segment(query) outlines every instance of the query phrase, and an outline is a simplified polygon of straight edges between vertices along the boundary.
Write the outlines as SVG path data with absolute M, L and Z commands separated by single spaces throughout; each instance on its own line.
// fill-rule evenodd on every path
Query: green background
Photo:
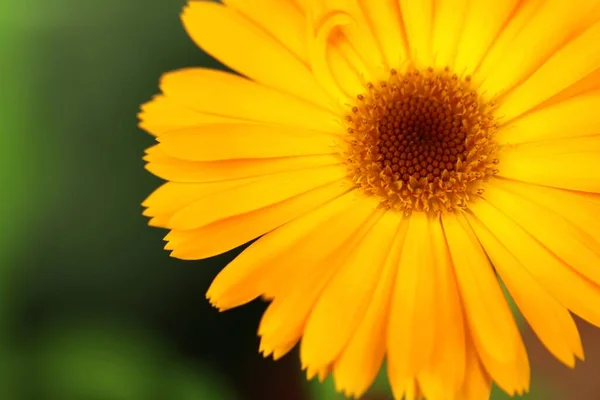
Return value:
M 237 251 L 205 261 L 187 262 L 170 259 L 162 247 L 163 231 L 148 228 L 139 204 L 160 182 L 144 170 L 141 156 L 153 139 L 136 128 L 138 106 L 157 92 L 157 80 L 163 72 L 187 66 L 218 65 L 196 48 L 183 31 L 178 16 L 184 1 L 101 0 L 32 0 L 25 2 L 4 2 L 0 14 L 1 77 L 0 190 L 0 245 L 1 399 L 126 400 L 200 400 L 338 399 L 329 380 L 323 384 L 304 382 L 295 352 L 276 363 L 260 358 L 255 331 L 264 305 L 258 303 L 220 315 L 203 298 L 210 281 Z M 388 399 L 385 379 L 380 379 L 373 391 Z M 549 399 L 536 382 L 530 399 Z M 506 398 L 495 391 L 494 399 Z

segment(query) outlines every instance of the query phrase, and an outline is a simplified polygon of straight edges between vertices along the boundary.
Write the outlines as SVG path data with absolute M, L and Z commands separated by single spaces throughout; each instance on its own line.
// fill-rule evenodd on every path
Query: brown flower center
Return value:
M 497 127 L 492 114 L 493 104 L 484 101 L 472 87 L 470 77 L 461 79 L 447 69 L 437 72 L 430 68 L 424 72 L 409 68 L 404 74 L 392 69 L 388 81 L 377 84 L 367 84 L 367 92 L 357 96 L 356 104 L 346 118 L 347 129 L 351 136 L 345 155 L 351 178 L 365 192 L 379 197 L 383 206 L 407 212 L 416 211 L 438 212 L 466 207 L 469 200 L 484 193 L 482 185 L 492 175 L 497 173 L 496 144 L 491 140 Z

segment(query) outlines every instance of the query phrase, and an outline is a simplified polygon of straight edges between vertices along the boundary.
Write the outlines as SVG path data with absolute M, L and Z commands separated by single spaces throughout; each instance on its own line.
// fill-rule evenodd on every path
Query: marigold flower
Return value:
M 159 143 L 146 151 L 147 170 L 168 181 L 143 202 L 152 225 L 169 229 L 166 248 L 181 260 L 212 257 L 259 237 L 216 277 L 206 296 L 222 311 L 261 297 L 271 301 L 260 324 L 261 352 L 277 359 L 300 342 L 300 357 L 309 377 L 333 375 L 338 390 L 359 398 L 369 387 L 385 359 L 395 399 L 487 400 L 492 381 L 511 396 L 529 390 L 530 366 L 519 330 L 502 290 L 501 281 L 543 344 L 555 357 L 571 368 L 584 354 L 572 313 L 600 327 L 600 2 L 594 0 L 229 0 L 223 5 L 205 1 L 190 1 L 181 18 L 190 36 L 205 51 L 241 75 L 196 67 L 168 73 L 161 80 L 161 94 L 142 107 L 140 126 L 155 136 Z

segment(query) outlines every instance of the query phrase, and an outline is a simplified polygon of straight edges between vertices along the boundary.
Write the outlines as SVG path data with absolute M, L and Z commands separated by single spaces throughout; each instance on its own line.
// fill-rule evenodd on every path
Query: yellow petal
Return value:
M 431 399 L 448 399 L 448 393 L 455 393 L 459 391 L 463 383 L 465 371 L 465 323 L 459 291 L 448 248 L 440 220 L 436 218 L 429 221 L 429 229 L 431 237 L 435 269 L 435 280 L 436 322 L 436 331 L 433 356 L 431 363 L 424 368 L 419 375 L 419 383 L 426 398 Z
M 507 145 L 502 147 L 503 152 L 502 155 L 511 156 L 515 153 L 523 154 L 532 159 L 550 157 L 568 154 L 594 152 L 600 152 L 600 137 L 596 136 L 586 136 L 582 137 L 572 137 L 554 140 L 548 140 L 537 142 L 512 145 Z
M 350 17 L 351 23 L 341 25 L 340 30 L 342 37 L 346 39 L 348 45 L 356 49 L 362 60 L 367 65 L 367 70 L 364 71 L 365 75 L 373 74 L 381 70 L 385 62 L 384 56 L 381 45 L 376 38 L 374 25 L 379 22 L 372 19 L 372 15 L 365 13 L 365 4 L 364 0 L 336 0 L 314 1 L 312 6 L 313 10 L 318 10 L 318 14 L 322 17 L 328 14 L 333 15 L 340 13 L 346 14 Z
M 401 399 L 403 390 L 394 383 L 414 380 L 422 369 L 430 363 L 433 351 L 434 337 L 436 317 L 435 312 L 435 279 L 432 255 L 432 246 L 426 213 L 413 213 L 410 218 L 406 235 L 399 261 L 394 290 L 391 304 L 389 325 L 387 333 L 388 363 L 393 372 L 390 372 L 392 387 L 396 396 Z
M 485 51 L 482 58 L 478 62 L 476 69 L 475 81 L 480 83 L 484 82 L 488 79 L 488 75 L 502 60 L 505 54 L 512 50 L 513 43 L 519 36 L 521 32 L 535 16 L 543 6 L 545 0 L 530 0 L 526 1 L 519 1 L 498 32 L 496 37 L 494 37 L 489 46 Z M 498 91 L 506 88 L 502 87 L 496 89 Z M 497 93 L 487 93 L 492 96 Z
M 217 221 L 197 229 L 184 231 L 171 231 L 165 238 L 168 242 L 164 249 L 173 250 L 171 256 L 182 259 L 201 259 L 218 255 L 242 245 L 259 236 L 265 234 L 290 221 L 305 214 L 350 190 L 350 186 L 339 182 L 334 182 L 275 204 L 247 213 L 234 216 Z
M 464 384 L 457 396 L 457 400 L 482 400 L 489 399 L 491 393 L 492 379 L 486 371 L 479 358 L 476 349 L 469 338 L 466 350 L 466 366 Z
M 441 69 L 447 66 L 454 70 L 456 54 L 459 48 L 460 38 L 465 22 L 467 8 L 468 4 L 468 0 L 438 0 L 436 4 L 435 12 L 432 30 L 432 50 L 434 61 L 434 65 Z M 480 25 L 480 29 L 485 28 L 485 26 Z M 487 4 L 488 8 L 491 5 Z M 470 65 L 471 69 L 474 67 Z
M 202 197 L 232 188 L 236 186 L 243 185 L 256 181 L 256 177 L 232 181 L 228 181 L 205 183 L 183 183 L 167 182 L 154 191 L 142 204 L 142 206 L 148 208 L 144 211 L 144 215 L 153 217 L 165 215 L 171 216 L 176 212 L 191 204 Z
M 293 253 L 302 254 L 291 263 L 286 260 L 287 267 L 278 269 L 264 278 L 262 284 L 264 297 L 268 299 L 284 298 L 291 292 L 295 290 L 296 283 L 306 275 L 307 270 L 305 265 L 309 264 L 313 267 L 330 265 L 334 269 L 341 265 L 350 251 L 363 236 L 366 231 L 376 221 L 377 211 L 377 203 L 371 198 L 366 197 L 356 191 L 351 191 L 354 200 L 349 205 L 353 208 L 344 212 L 349 213 L 353 212 L 357 215 L 351 219 L 343 214 L 330 216 L 329 223 L 335 231 L 338 225 L 344 225 L 348 219 L 347 231 L 334 240 L 326 239 L 314 232 L 301 241 L 297 239 L 297 244 L 290 252 L 283 255 L 284 258 Z M 318 243 L 322 243 L 326 240 L 332 244 L 327 248 L 310 251 L 314 254 L 304 254 Z M 328 229 L 318 228 L 324 232 Z M 354 232 L 349 228 L 355 227 Z M 332 260 L 325 260 L 330 256 Z M 297 265 L 301 267 L 293 267 Z
M 287 0 L 290 2 L 300 11 L 304 14 L 305 12 L 306 14 L 307 6 L 308 8 L 307 3 L 312 0 Z
M 541 341 L 555 357 L 568 366 L 573 367 L 575 363 L 574 354 L 581 358 L 583 357 L 583 350 L 577 328 L 569 312 L 552 297 L 510 253 L 477 219 L 467 214 L 469 222 L 494 266 L 523 315 Z
M 382 212 L 382 216 L 364 238 L 351 252 L 344 263 L 328 283 L 312 311 L 307 321 L 300 349 L 300 356 L 304 363 L 314 368 L 321 368 L 333 362 L 340 353 L 354 333 L 363 318 L 381 275 L 381 271 L 391 247 L 400 219 L 395 212 Z
M 520 2 L 517 0 L 497 0 L 493 1 L 468 1 L 468 6 L 466 10 L 462 11 L 460 4 L 455 12 L 459 18 L 461 12 L 465 14 L 462 26 L 460 39 L 456 40 L 457 51 L 456 62 L 454 66 L 455 70 L 460 72 L 464 71 L 468 74 L 473 74 L 475 70 L 489 50 L 493 43 L 508 21 L 513 17 Z
M 539 283 L 562 305 L 589 322 L 600 327 L 600 310 L 597 306 L 600 302 L 600 287 L 593 284 L 570 268 L 554 256 L 536 240 L 502 212 L 485 201 L 477 201 L 470 205 L 470 209 L 473 213 L 523 266 L 532 276 Z
M 399 0 L 405 26 L 408 46 L 411 58 L 417 65 L 426 67 L 431 65 L 433 60 L 431 42 L 432 33 L 433 13 L 434 6 L 432 0 L 423 0 L 419 1 L 409 0 Z
M 491 181 L 486 188 L 485 197 L 487 201 L 503 212 L 510 218 L 518 222 L 521 227 L 559 258 L 596 284 L 600 284 L 600 255 L 600 246 L 596 240 L 572 224 L 562 216 L 543 206 L 530 201 L 518 195 L 519 191 L 512 191 L 509 183 L 503 183 L 495 184 Z M 570 207 L 572 205 L 564 202 L 563 207 Z
M 174 182 L 210 182 L 232 180 L 311 168 L 339 164 L 341 159 L 336 155 L 322 155 L 257 159 L 248 159 L 226 160 L 201 162 L 184 160 L 172 157 L 165 153 L 159 144 L 146 150 L 147 155 L 143 159 L 148 162 L 145 168 L 162 179 Z
M 278 174 L 268 175 L 242 185 L 233 187 L 229 190 L 216 191 L 200 198 L 193 203 L 175 213 L 169 221 L 168 227 L 177 230 L 185 230 L 197 228 L 219 220 L 253 211 L 276 203 L 306 192 L 325 184 L 338 181 L 345 177 L 346 171 L 344 167 L 338 166 L 331 166 L 304 170 L 294 171 Z
M 262 340 L 259 345 L 259 351 L 265 358 L 271 356 L 275 361 L 279 359 L 288 353 L 292 349 L 297 345 L 298 339 L 294 338 L 287 343 L 283 344 L 278 347 L 274 349 L 266 347 L 265 348 L 265 344 Z M 316 374 L 319 374 L 320 377 L 324 372 L 320 371 L 316 371 Z
M 504 146 L 500 155 L 499 176 L 526 182 L 567 189 L 596 193 L 600 193 L 600 181 L 599 177 L 600 171 L 600 136 L 589 136 L 591 137 L 574 138 L 517 145 Z
M 309 60 L 315 78 L 334 100 L 336 105 L 340 111 L 345 110 L 347 102 L 363 91 L 361 75 L 369 74 L 360 53 L 349 41 L 344 29 L 354 31 L 357 15 L 351 13 L 348 9 L 348 2 L 344 0 L 333 0 L 325 2 L 313 2 L 308 15 L 308 38 Z
M 585 243 L 592 248 L 597 249 L 598 238 L 600 238 L 600 226 L 594 222 L 600 220 L 600 204 L 592 198 L 589 197 L 584 194 L 514 181 L 496 180 L 495 185 L 512 190 L 515 193 L 531 201 L 549 209 L 562 216 L 581 230 L 588 233 Z
M 336 114 L 305 101 L 269 88 L 247 79 L 234 74 L 221 71 L 202 68 L 189 68 L 168 73 L 161 78 L 160 87 L 166 98 L 182 107 L 196 112 L 224 117 L 231 117 L 241 121 L 262 122 L 270 124 L 293 126 L 339 133 L 342 129 Z M 177 115 L 168 121 L 173 124 L 177 123 Z
M 473 234 L 463 227 L 458 218 L 452 214 L 445 214 L 442 219 L 444 229 L 463 301 L 468 323 L 472 327 L 474 339 L 480 342 L 484 350 L 497 360 L 504 361 L 510 360 L 515 352 L 515 344 L 512 338 L 516 325 L 496 279 L 491 266 L 479 244 Z
M 389 311 L 389 305 L 395 279 L 399 254 L 406 230 L 406 220 L 397 215 L 393 234 L 390 235 L 393 243 L 386 255 L 387 257 L 373 295 L 368 303 L 368 307 L 363 318 L 358 327 L 351 337 L 347 345 L 335 362 L 333 373 L 337 390 L 342 391 L 350 396 L 360 397 L 369 388 L 380 369 L 386 350 L 385 337 Z M 385 218 L 394 218 L 388 213 Z M 400 223 L 405 223 L 402 228 Z
M 252 124 L 222 124 L 220 125 L 207 125 L 182 129 L 177 131 L 161 135 L 158 139 L 164 152 L 179 159 L 194 161 L 231 160 L 233 159 L 283 157 L 334 153 L 341 140 L 335 135 L 311 130 L 288 127 Z
M 600 67 L 600 27 L 600 21 L 579 36 L 573 39 L 568 44 L 552 55 L 529 79 L 502 98 L 501 102 L 497 111 L 498 115 L 502 115 L 505 120 L 510 120 L 529 110 L 587 76 Z
M 503 144 L 510 144 L 527 143 L 539 141 L 550 141 L 558 139 L 600 135 L 600 113 L 596 112 L 600 107 L 600 93 L 591 93 L 587 95 L 574 97 L 566 101 L 539 109 L 508 124 L 495 135 L 497 142 Z
M 310 367 L 306 367 L 306 376 L 307 380 L 311 380 L 316 376 L 321 384 L 324 381 L 330 373 L 331 371 L 331 366 L 327 366 L 319 370 L 320 369 L 311 369 Z
M 397 0 L 381 0 L 377 1 L 365 0 L 360 0 L 359 3 L 372 30 L 375 38 L 379 44 L 389 67 L 396 68 L 408 57 L 406 45 L 402 16 L 400 12 L 399 4 Z
M 302 61 L 306 63 L 308 59 L 306 39 L 306 22 L 303 13 L 289 1 L 275 0 L 226 0 L 222 2 L 230 7 L 232 7 L 243 14 L 273 36 Z
M 326 228 L 314 233 L 308 238 L 299 242 L 292 251 L 279 260 L 279 268 L 262 283 L 268 289 L 263 292 L 275 298 L 265 312 L 261 321 L 258 332 L 261 337 L 262 346 L 267 349 L 277 349 L 291 340 L 297 340 L 302 336 L 309 315 L 328 282 L 344 264 L 349 252 L 359 243 L 377 220 L 377 211 L 363 203 L 330 222 Z M 328 370 L 329 365 L 314 365 L 308 360 L 301 358 L 303 368 L 309 368 L 308 372 Z M 321 246 L 327 240 L 328 246 Z
M 369 68 L 362 56 L 350 42 L 342 34 L 334 36 L 336 38 L 330 42 L 331 46 L 335 48 L 334 52 L 337 56 L 342 58 L 345 64 L 345 68 L 352 71 L 353 75 L 347 77 L 353 81 L 351 82 L 345 82 L 346 86 L 350 84 L 356 86 L 357 83 L 360 83 L 361 87 L 359 92 L 351 92 L 352 97 L 355 97 L 357 93 L 362 93 L 364 90 L 364 82 L 374 79 L 369 70 Z M 343 26 L 339 28 L 343 30 Z M 346 103 L 343 107 L 347 107 Z
M 592 92 L 600 90 L 600 67 L 593 72 L 564 90 L 556 94 L 536 107 L 536 109 L 541 109 L 541 108 L 565 101 L 574 97 L 592 93 Z
M 501 388 L 509 394 L 520 393 L 529 386 L 529 366 L 523 343 L 512 314 L 486 255 L 473 232 L 462 215 L 447 214 L 442 217 L 443 225 L 463 301 L 467 321 L 477 350 L 486 369 Z
M 140 120 L 139 126 L 153 135 L 158 136 L 164 133 L 181 129 L 186 127 L 219 123 L 234 123 L 242 121 L 233 117 L 221 116 L 202 112 L 182 105 L 173 100 L 162 95 L 158 95 L 148 102 L 141 106 L 141 112 L 137 115 Z
M 394 399 L 413 400 L 423 400 L 417 381 L 413 379 L 407 379 L 403 380 L 397 379 L 397 375 L 394 370 L 392 366 L 388 363 L 388 380 L 390 381 L 393 395 Z
M 589 16 L 597 4 L 597 0 L 578 0 L 575 4 L 561 0 L 523 2 L 515 15 L 499 36 L 485 58 L 478 72 L 484 80 L 481 89 L 490 95 L 494 95 L 512 88 L 523 82 L 536 72 L 550 57 L 566 43 L 590 25 Z M 560 21 L 560 30 L 553 24 L 547 21 Z
M 264 293 L 267 277 L 288 264 L 279 264 L 275 261 L 294 248 L 301 237 L 311 238 L 314 232 L 318 232 L 328 226 L 331 220 L 343 220 L 349 210 L 358 203 L 357 195 L 353 191 L 325 204 L 317 209 L 290 222 L 262 237 L 246 249 L 220 272 L 212 283 L 207 293 L 207 297 L 220 309 L 232 308 L 246 303 L 250 301 Z
M 326 94 L 316 82 L 309 68 L 274 37 L 257 26 L 230 8 L 209 1 L 190 1 L 182 14 L 183 24 L 191 38 L 205 51 L 228 66 L 251 79 L 268 86 L 304 99 L 326 108 L 330 106 L 329 100 Z
M 332 74 L 338 85 L 343 91 L 348 98 L 354 98 L 365 90 L 360 77 L 361 69 L 354 69 L 349 59 L 355 59 L 357 58 L 354 50 L 348 46 L 342 46 L 341 44 L 337 46 L 339 51 L 329 51 L 327 55 L 327 61 L 330 67 Z

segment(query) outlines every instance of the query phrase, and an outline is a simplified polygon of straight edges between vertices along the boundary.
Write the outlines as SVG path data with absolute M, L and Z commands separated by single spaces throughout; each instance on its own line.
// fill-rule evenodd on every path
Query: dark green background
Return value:
M 103 1 L 59 0 L 34 0 L 3 3 L 0 18 L 1 131 L 0 138 L 0 318 L 2 322 L 1 399 L 124 400 L 204 400 L 335 399 L 330 382 L 324 385 L 303 383 L 296 352 L 276 363 L 261 358 L 255 333 L 264 304 L 257 303 L 222 314 L 211 308 L 203 296 L 211 280 L 236 252 L 205 261 L 187 262 L 172 259 L 162 250 L 164 231 L 147 227 L 139 204 L 160 182 L 143 169 L 142 153 L 154 140 L 136 127 L 138 107 L 156 93 L 158 77 L 166 71 L 188 66 L 219 65 L 198 50 L 185 34 L 178 17 L 184 1 L 107 0 Z M 380 384 L 376 389 L 385 394 L 385 384 Z

